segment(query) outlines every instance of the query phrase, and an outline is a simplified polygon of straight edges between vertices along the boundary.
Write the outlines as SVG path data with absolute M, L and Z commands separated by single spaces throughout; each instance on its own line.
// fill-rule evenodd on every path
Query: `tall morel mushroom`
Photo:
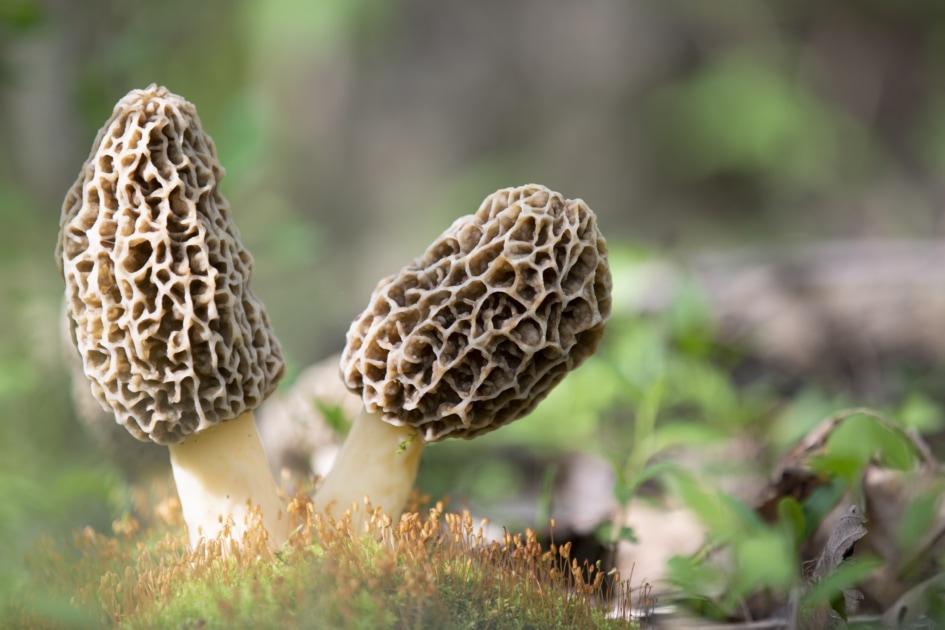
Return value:
M 126 94 L 98 134 L 90 156 L 64 201 L 56 256 L 66 284 L 67 308 L 76 344 L 95 396 L 134 437 L 166 445 L 192 546 L 202 537 L 215 537 L 232 517 L 237 539 L 250 519 L 249 504 L 257 505 L 272 544 L 279 544 L 287 535 L 287 521 L 277 487 L 266 462 L 252 412 L 274 389 L 284 372 L 284 359 L 264 308 L 248 289 L 253 260 L 241 243 L 219 184 L 224 174 L 211 139 L 203 130 L 194 105 L 155 85 Z
M 450 437 L 474 438 L 520 418 L 532 410 L 565 375 L 595 351 L 611 311 L 611 280 L 605 244 L 594 214 L 582 200 L 565 200 L 561 195 L 536 184 L 497 191 L 487 198 L 476 213 L 459 219 L 435 241 L 419 259 L 378 284 L 366 309 L 351 325 L 340 364 L 346 386 L 362 395 L 363 409 L 355 421 L 332 470 L 314 496 L 316 510 L 335 504 L 342 510 L 368 496 L 373 504 L 397 519 L 404 506 L 416 474 L 423 445 Z

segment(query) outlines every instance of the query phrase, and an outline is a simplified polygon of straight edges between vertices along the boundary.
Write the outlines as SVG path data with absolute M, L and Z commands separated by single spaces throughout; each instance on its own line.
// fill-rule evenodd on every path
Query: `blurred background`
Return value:
M 643 311 L 673 312 L 670 336 L 696 355 L 718 341 L 720 318 L 692 304 L 713 303 L 732 316 L 749 312 L 769 285 L 748 284 L 738 299 L 723 293 L 759 268 L 772 286 L 787 278 L 791 287 L 772 308 L 749 318 L 755 330 L 810 297 L 812 284 L 825 294 L 819 260 L 837 261 L 875 301 L 836 298 L 849 312 L 803 356 L 766 355 L 762 345 L 746 352 L 791 373 L 777 384 L 788 398 L 820 370 L 831 342 L 877 308 L 893 323 L 942 284 L 940 239 L 945 231 L 945 4 L 931 0 L 895 4 L 878 0 L 688 2 L 680 0 L 534 0 L 511 3 L 498 0 L 165 0 L 157 4 L 111 0 L 0 0 L 0 568 L 0 587 L 16 582 L 18 557 L 36 535 L 90 524 L 102 529 L 129 504 L 123 470 L 107 459 L 75 420 L 59 336 L 62 285 L 53 255 L 61 203 L 116 101 L 132 89 L 160 83 L 194 103 L 228 173 L 222 185 L 243 239 L 256 261 L 254 291 L 266 304 L 291 366 L 287 386 L 305 367 L 342 348 L 345 332 L 378 280 L 405 265 L 457 217 L 472 212 L 495 189 L 534 181 L 586 202 L 596 211 L 614 258 L 618 321 L 605 344 L 614 351 L 558 396 L 559 404 L 483 441 L 512 450 L 539 443 L 554 456 L 622 448 L 597 422 L 622 418 L 610 409 L 653 364 L 654 350 L 630 322 Z M 855 345 L 872 367 L 860 374 L 843 355 L 820 392 L 802 400 L 826 410 L 839 398 L 908 407 L 927 423 L 939 419 L 935 390 L 916 399 L 910 386 L 875 388 L 886 367 L 875 357 L 904 352 L 926 367 L 939 358 L 941 320 L 929 316 L 909 327 L 909 343 Z M 762 368 L 733 360 L 713 372 L 685 373 L 707 391 L 695 417 L 740 423 L 759 417 L 738 388 Z M 508 465 L 500 458 L 457 481 L 465 493 L 506 493 Z M 431 493 L 458 491 L 439 474 L 467 444 L 431 448 L 423 484 Z M 889 284 L 926 279 L 904 298 L 880 303 L 868 286 L 885 274 L 864 262 L 896 261 Z M 800 342 L 782 336 L 805 325 L 803 318 L 767 337 L 797 350 Z M 764 267 L 786 256 L 785 267 Z

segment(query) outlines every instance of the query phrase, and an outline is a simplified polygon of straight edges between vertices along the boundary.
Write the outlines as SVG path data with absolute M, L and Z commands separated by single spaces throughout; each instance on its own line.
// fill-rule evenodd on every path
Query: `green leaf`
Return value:
M 774 445 L 781 449 L 789 448 L 802 438 L 810 431 L 815 428 L 822 419 L 828 417 L 838 409 L 845 406 L 843 400 L 828 395 L 816 388 L 806 388 L 790 402 L 776 418 L 769 430 L 769 435 Z
M 802 598 L 801 603 L 802 609 L 813 608 L 830 605 L 837 597 L 842 596 L 844 590 L 854 587 L 869 576 L 883 563 L 875 558 L 854 558 L 845 561 L 834 571 L 818 582 L 814 584 Z
M 667 460 L 653 463 L 647 466 L 641 474 L 635 480 L 636 485 L 639 486 L 648 481 L 654 479 L 667 473 L 682 471 L 680 464 L 674 461 Z
M 735 581 L 732 592 L 728 594 L 733 603 L 749 592 L 762 588 L 771 588 L 786 593 L 795 581 L 797 574 L 793 545 L 782 533 L 775 529 L 764 529 L 750 536 L 739 538 L 734 544 L 734 556 L 736 568 Z
M 878 457 L 884 465 L 901 470 L 910 469 L 917 461 L 917 453 L 901 428 L 866 413 L 855 413 L 846 418 L 830 436 L 827 442 L 827 453 L 818 464 L 826 472 L 831 472 L 832 466 L 838 474 L 854 474 L 857 466 L 861 468 L 874 458 Z
M 914 390 L 909 392 L 899 409 L 896 416 L 905 427 L 913 428 L 921 432 L 932 432 L 941 430 L 945 425 L 945 419 L 940 406 L 931 397 L 920 391 Z
M 677 462 L 667 460 L 654 463 L 649 465 L 640 473 L 628 480 L 622 475 L 615 481 L 613 490 L 615 498 L 621 506 L 626 506 L 635 495 L 640 486 L 649 481 L 668 473 L 682 470 Z
M 605 520 L 596 527 L 595 532 L 595 537 L 601 544 L 608 545 L 621 541 L 635 544 L 640 542 L 631 526 L 622 526 L 615 529 L 613 522 L 610 520 Z
M 624 506 L 628 504 L 632 499 L 639 484 L 636 479 L 629 483 L 621 474 L 615 481 L 612 488 L 613 495 L 619 505 Z
M 673 556 L 667 563 L 667 580 L 683 593 L 686 605 L 701 615 L 716 619 L 724 618 L 727 611 L 721 609 L 713 600 L 713 594 L 728 587 L 729 581 L 728 577 L 720 566 L 703 562 L 697 558 L 689 556 Z
M 318 398 L 314 398 L 313 403 L 323 417 L 325 421 L 333 431 L 340 435 L 346 435 L 351 427 L 352 420 L 348 418 L 341 406 L 327 403 Z
M 729 540 L 738 535 L 739 527 L 738 520 L 728 509 L 726 504 L 722 499 L 722 493 L 708 487 L 702 482 L 686 472 L 679 470 L 665 477 L 673 493 L 682 501 L 683 505 L 693 512 L 696 516 L 709 530 L 712 535 L 724 540 Z
M 806 528 L 804 512 L 803 508 L 797 500 L 790 496 L 782 498 L 778 503 L 777 508 L 778 521 L 792 539 L 796 549 L 804 539 Z

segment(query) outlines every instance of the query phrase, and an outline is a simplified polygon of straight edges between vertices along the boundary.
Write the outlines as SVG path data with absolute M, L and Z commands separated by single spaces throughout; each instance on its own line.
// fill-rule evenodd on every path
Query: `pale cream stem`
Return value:
M 344 443 L 329 473 L 313 496 L 315 512 L 323 512 L 331 505 L 331 515 L 338 518 L 355 503 L 361 504 L 366 495 L 373 508 L 379 508 L 396 522 L 403 511 L 416 477 L 424 442 L 413 428 L 394 426 L 382 420 L 379 414 L 370 413 L 362 409 L 352 425 Z M 363 531 L 368 517 L 362 504 L 359 510 L 352 513 L 352 524 L 357 532 Z
M 190 437 L 182 443 L 170 446 L 170 459 L 184 518 L 192 547 L 196 548 L 201 537 L 213 540 L 222 531 L 228 518 L 232 517 L 234 526 L 231 531 L 234 538 L 239 541 L 252 523 L 249 505 L 258 506 L 271 546 L 278 547 L 288 538 L 288 521 L 285 506 L 269 467 L 251 410 L 233 420 L 223 422 Z

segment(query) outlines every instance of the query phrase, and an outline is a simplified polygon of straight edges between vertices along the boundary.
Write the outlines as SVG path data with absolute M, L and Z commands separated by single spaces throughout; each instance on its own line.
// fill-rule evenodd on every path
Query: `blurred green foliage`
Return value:
M 721 175 L 736 174 L 761 183 L 775 192 L 779 189 L 796 193 L 821 190 L 847 181 L 850 176 L 862 176 L 869 172 L 871 153 L 867 132 L 854 121 L 833 110 L 811 91 L 789 77 L 776 64 L 768 63 L 755 50 L 727 52 L 678 85 L 668 87 L 653 96 L 653 114 L 658 146 L 662 147 L 667 165 L 689 178 L 704 178 Z
M 38 0 L 9 0 L 0 5 L 0 32 L 6 32 L 10 34 L 23 33 L 41 24 L 43 20 L 43 10 Z
M 651 30 L 637 56 L 611 60 L 622 72 L 600 67 L 579 68 L 575 75 L 628 84 L 600 98 L 562 79 L 579 50 L 566 48 L 549 70 L 504 39 L 498 25 L 539 26 L 483 12 L 471 40 L 500 53 L 514 90 L 485 62 L 446 71 L 442 79 L 445 104 L 450 124 L 438 122 L 425 132 L 458 144 L 467 125 L 474 140 L 465 154 L 450 154 L 394 115 L 427 107 L 422 75 L 458 46 L 467 31 L 421 3 L 358 0 L 129 3 L 99 0 L 91 4 L 4 0 L 0 12 L 0 289 L 0 596 L 24 585 L 19 556 L 38 533 L 62 534 L 86 524 L 102 529 L 129 507 L 127 480 L 97 453 L 74 421 L 58 341 L 60 283 L 53 258 L 60 199 L 115 101 L 129 89 L 158 81 L 198 104 L 204 126 L 214 138 L 228 175 L 223 184 L 244 239 L 258 261 L 255 284 L 269 307 L 294 367 L 339 347 L 357 304 L 349 286 L 390 241 L 421 241 L 476 205 L 492 189 L 529 180 L 589 186 L 567 194 L 602 200 L 601 221 L 612 245 L 616 312 L 599 353 L 561 384 L 531 416 L 473 444 L 437 444 L 424 460 L 423 489 L 492 504 L 519 496 L 529 481 L 519 468 L 491 453 L 588 451 L 612 462 L 617 480 L 612 492 L 622 506 L 657 481 L 702 517 L 711 531 L 736 545 L 732 571 L 687 557 L 673 561 L 673 578 L 688 594 L 723 611 L 755 583 L 784 591 L 799 574 L 790 559 L 798 543 L 879 452 L 889 466 L 907 467 L 914 456 L 897 434 L 863 416 L 841 427 L 821 465 L 832 481 L 802 504 L 783 503 L 777 525 L 762 524 L 731 496 L 714 490 L 713 482 L 743 475 L 764 475 L 778 456 L 825 417 L 853 403 L 848 392 L 810 381 L 788 391 L 769 373 L 743 383 L 732 377 L 749 350 L 720 344 L 701 287 L 690 281 L 658 315 L 635 311 L 640 270 L 666 256 L 689 257 L 692 242 L 739 242 L 748 234 L 763 241 L 844 233 L 929 236 L 940 223 L 939 180 L 945 161 L 944 15 L 934 3 L 839 2 L 827 8 L 808 2 L 725 3 L 710 10 L 685 2 L 643 3 L 638 19 Z M 12 152 L 29 121 L 8 118 L 17 95 L 34 79 L 50 91 L 26 103 L 60 103 L 69 130 L 47 154 L 76 160 L 67 173 Z M 906 426 L 934 435 L 945 426 L 939 384 L 920 369 L 903 376 L 902 395 L 883 410 Z M 442 176 L 436 187 L 400 182 L 401 205 L 361 208 L 364 200 L 396 198 L 395 190 L 359 197 L 357 193 L 390 184 L 340 177 L 356 163 L 356 155 L 383 173 L 403 162 Z M 667 461 L 677 452 L 705 448 L 741 435 L 764 443 L 757 460 L 713 463 L 703 478 Z M 929 524 L 936 502 L 921 496 L 904 519 L 903 541 Z M 358 115 L 390 97 L 389 84 L 421 99 L 394 102 L 369 126 Z M 36 50 L 76 57 L 60 77 Z M 350 234 L 386 229 L 403 222 L 391 239 L 349 241 Z M 315 106 L 332 107 L 336 137 L 317 126 Z M 466 118 L 479 111 L 491 112 L 498 123 L 482 131 Z M 395 130 L 398 126 L 430 154 L 421 163 Z M 362 134 L 389 141 L 382 156 L 362 146 Z M 592 39 L 567 31 L 554 39 L 587 49 Z M 412 208 L 427 215 L 422 224 L 388 216 Z M 306 92 L 278 91 L 277 86 L 304 84 L 316 76 L 322 81 Z M 288 92 L 301 102 L 283 110 L 278 99 Z M 617 528 L 601 535 L 630 540 L 634 533 Z M 335 95 L 310 106 L 304 97 L 313 93 Z M 720 601 L 711 590 L 720 583 L 733 587 Z M 317 206 L 312 190 L 320 184 L 329 189 Z M 874 73 L 868 52 L 884 51 Z M 639 245 L 639 241 L 668 244 L 670 251 Z M 879 218 L 866 211 L 878 196 Z M 508 93 L 517 109 L 499 106 Z M 312 146 L 327 136 L 338 144 Z M 849 67 L 869 69 L 849 78 Z M 610 127 L 592 124 L 609 115 Z

